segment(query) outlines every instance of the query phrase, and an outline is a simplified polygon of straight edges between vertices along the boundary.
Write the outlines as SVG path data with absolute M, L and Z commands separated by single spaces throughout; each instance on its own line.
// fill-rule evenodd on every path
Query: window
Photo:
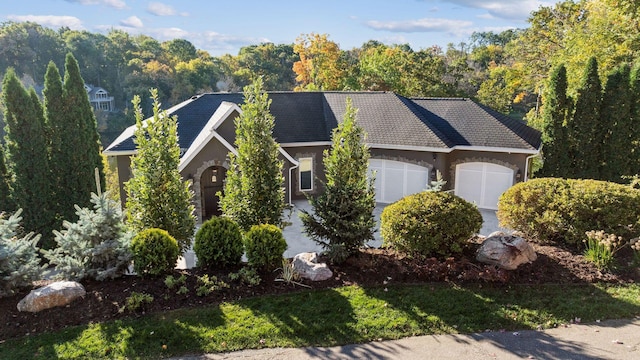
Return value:
M 300 191 L 309 191 L 313 190 L 313 170 L 312 172 L 313 164 L 313 158 L 300 158 L 299 161 L 299 185 Z

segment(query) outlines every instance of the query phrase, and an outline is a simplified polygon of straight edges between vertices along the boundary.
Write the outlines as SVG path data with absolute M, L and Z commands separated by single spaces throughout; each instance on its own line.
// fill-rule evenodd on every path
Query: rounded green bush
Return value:
M 281 229 L 274 225 L 269 224 L 253 225 L 245 235 L 244 242 L 248 263 L 254 267 L 269 270 L 274 269 L 282 265 L 283 254 L 287 248 L 287 244 L 282 234 Z
M 424 257 L 437 256 L 447 257 L 462 251 L 465 244 L 473 234 L 478 232 L 482 225 L 483 219 L 476 206 L 455 195 L 445 192 L 438 192 L 427 191 L 408 196 L 386 207 L 381 214 L 381 224 L 380 229 L 383 240 L 383 245 L 411 255 Z
M 198 260 L 198 266 L 214 266 L 218 265 L 223 267 L 229 265 L 234 265 L 239 263 L 244 252 L 241 230 L 237 223 L 228 218 L 220 217 L 214 217 L 202 224 L 195 236 L 194 251 Z
M 516 184 L 504 193 L 499 199 L 497 215 L 501 226 L 508 227 L 521 232 L 530 238 L 543 243 L 563 243 L 575 246 L 579 245 L 586 237 L 585 232 L 593 230 L 601 230 L 629 239 L 637 234 L 640 216 L 640 191 L 629 186 L 604 181 L 549 178 L 539 178 Z
M 160 229 L 153 228 L 144 230 L 139 233 L 132 239 L 131 246 L 132 258 L 134 262 L 134 269 L 140 275 L 158 275 L 169 271 L 175 268 L 179 253 L 179 246 L 176 240 L 167 231 Z

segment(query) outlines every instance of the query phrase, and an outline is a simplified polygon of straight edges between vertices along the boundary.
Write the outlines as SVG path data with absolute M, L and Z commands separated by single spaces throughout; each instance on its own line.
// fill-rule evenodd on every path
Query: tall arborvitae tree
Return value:
M 6 165 L 5 156 L 4 145 L 0 143 L 0 213 L 5 212 L 9 212 L 9 213 L 14 211 L 14 205 L 12 200 L 10 184 L 10 179 Z
M 631 70 L 630 79 L 630 119 L 631 149 L 632 149 L 629 175 L 640 175 L 640 61 L 638 61 Z
M 51 180 L 55 206 L 54 210 L 59 224 L 64 220 L 73 221 L 75 217 L 74 202 L 80 198 L 75 191 L 76 164 L 79 149 L 78 142 L 81 136 L 77 122 L 68 116 L 63 99 L 63 83 L 58 68 L 54 63 L 50 62 L 47 68 L 43 90 L 46 128 L 49 153 L 49 162 L 52 175 Z
M 357 111 L 352 105 L 351 99 L 347 99 L 346 110 L 343 122 L 333 131 L 331 151 L 324 151 L 323 163 L 325 167 L 326 181 L 323 192 L 316 198 L 310 197 L 309 200 L 314 210 L 313 214 L 304 210 L 300 215 L 307 234 L 326 249 L 333 261 L 340 262 L 363 246 L 366 241 L 372 240 L 375 227 L 373 212 L 375 205 L 375 191 L 373 183 L 374 179 L 367 176 L 369 155 L 369 150 L 365 142 L 365 133 L 362 127 L 357 125 L 356 115 Z
M 183 181 L 178 169 L 180 158 L 180 150 L 177 133 L 177 117 L 169 116 L 160 109 L 157 90 L 152 88 L 153 112 L 153 117 L 143 122 L 143 115 L 140 106 L 140 98 L 135 96 L 133 102 L 136 119 L 135 141 L 137 152 L 131 161 L 132 178 L 124 185 L 127 192 L 126 212 L 127 220 L 130 227 L 136 232 L 150 228 L 159 228 L 165 230 L 178 241 L 181 251 L 187 250 L 190 246 L 195 226 L 194 207 L 191 202 L 193 194 L 189 187 L 189 183 Z
M 285 206 L 283 185 L 284 179 L 282 171 L 284 163 L 278 159 L 279 151 L 279 146 L 275 141 L 272 134 L 275 124 L 275 120 L 269 109 L 271 102 L 268 98 L 268 94 L 263 91 L 263 82 L 261 78 L 257 78 L 253 84 L 245 87 L 244 91 L 245 103 L 241 106 L 242 114 L 235 120 L 237 155 L 230 153 L 230 168 L 227 175 L 223 194 L 220 194 L 220 205 L 223 213 L 237 222 L 243 230 L 247 231 L 252 225 L 263 224 L 283 225 L 282 217 Z
M 542 114 L 543 128 L 542 134 L 543 144 L 544 164 L 541 170 L 544 176 L 561 177 L 572 177 L 573 175 L 571 168 L 567 130 L 565 123 L 571 110 L 571 100 L 567 96 L 567 76 L 565 65 L 560 65 L 554 69 L 550 75 L 544 98 L 544 105 Z
M 65 71 L 63 89 L 63 107 L 68 118 L 64 123 L 77 127 L 79 134 L 73 145 L 65 144 L 63 146 L 72 148 L 75 156 L 67 161 L 73 161 L 74 169 L 70 181 L 73 191 L 70 195 L 73 199 L 69 203 L 84 207 L 90 207 L 91 193 L 96 191 L 95 174 L 95 168 L 99 169 L 101 188 L 104 188 L 105 184 L 100 142 L 95 115 L 91 106 L 77 62 L 72 54 L 67 54 L 65 64 Z
M 13 69 L 9 69 L 5 75 L 3 82 L 3 98 L 6 109 L 5 114 L 6 129 L 7 165 L 13 180 L 12 187 L 12 196 L 17 208 L 23 208 L 24 225 L 25 230 L 43 234 L 43 247 L 51 246 L 52 235 L 51 231 L 54 227 L 55 220 L 50 209 L 52 208 L 50 193 L 52 188 L 51 175 L 47 159 L 47 147 L 44 130 L 44 118 L 38 98 L 34 90 L 29 93 L 19 81 Z
M 568 129 L 571 136 L 571 142 L 573 162 L 572 168 L 575 169 L 575 177 L 580 178 L 584 178 L 599 179 L 602 159 L 602 150 L 604 135 L 600 127 L 600 107 L 602 96 L 602 88 L 598 72 L 598 66 L 596 58 L 592 57 L 587 64 L 577 94 L 575 110 L 569 124 Z
M 600 115 L 601 130 L 605 135 L 603 145 L 602 159 L 603 161 L 600 175 L 602 180 L 621 182 L 623 175 L 630 175 L 630 162 L 632 154 L 631 143 L 631 134 L 630 91 L 629 66 L 623 65 L 609 72 L 604 89 Z

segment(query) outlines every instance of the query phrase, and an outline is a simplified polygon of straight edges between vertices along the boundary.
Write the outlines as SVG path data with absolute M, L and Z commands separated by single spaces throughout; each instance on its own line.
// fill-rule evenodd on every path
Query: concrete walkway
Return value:
M 640 318 L 629 320 L 615 320 L 592 324 L 576 325 L 541 331 L 497 332 L 489 332 L 465 335 L 443 335 L 412 337 L 398 340 L 334 347 L 282 348 L 238 351 L 231 353 L 213 354 L 175 358 L 187 360 L 216 359 L 270 360 L 281 359 L 301 360 L 312 359 L 400 359 L 404 360 L 443 359 L 463 360 L 468 359 L 605 359 L 625 360 L 640 359 Z

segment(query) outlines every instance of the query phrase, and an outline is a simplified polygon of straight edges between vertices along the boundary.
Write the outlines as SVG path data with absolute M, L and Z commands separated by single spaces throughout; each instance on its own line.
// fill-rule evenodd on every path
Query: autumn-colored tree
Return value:
M 296 80 L 298 84 L 295 89 L 296 91 L 307 90 L 341 90 L 345 74 L 345 70 L 341 63 L 341 52 L 338 44 L 328 39 L 328 35 L 311 33 L 302 35 L 297 38 L 294 47 L 294 51 L 301 59 L 293 64 L 293 70 L 296 74 Z

